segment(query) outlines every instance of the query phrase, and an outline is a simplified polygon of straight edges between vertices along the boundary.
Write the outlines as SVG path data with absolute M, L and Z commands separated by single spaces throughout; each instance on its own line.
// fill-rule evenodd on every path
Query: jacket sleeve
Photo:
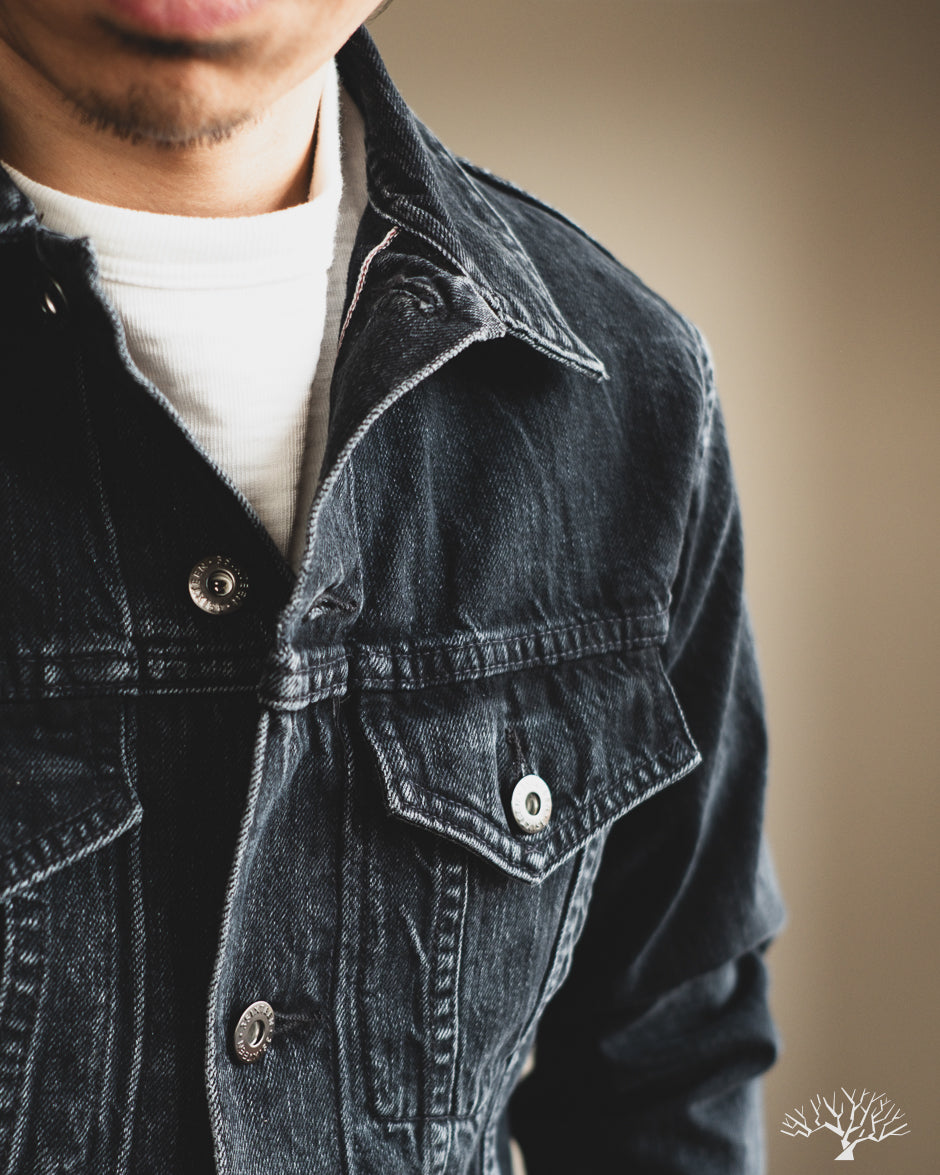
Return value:
M 540 1022 L 533 1069 L 513 1094 L 510 1123 L 531 1175 L 613 1175 L 757 1175 L 765 1169 L 760 1076 L 776 1059 L 777 1041 L 767 1004 L 764 949 L 782 924 L 782 907 L 761 830 L 766 766 L 766 736 L 752 638 L 743 601 L 741 526 L 722 419 L 703 346 L 705 410 L 684 544 L 673 590 L 670 629 L 662 660 L 704 761 L 691 773 L 614 823 L 607 840 L 585 927 L 574 954 L 571 972 Z

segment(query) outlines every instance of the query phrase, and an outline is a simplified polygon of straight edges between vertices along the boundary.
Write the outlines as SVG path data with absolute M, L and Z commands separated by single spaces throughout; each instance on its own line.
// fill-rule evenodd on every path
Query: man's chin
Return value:
M 222 116 L 194 109 L 184 101 L 168 102 L 166 94 L 139 87 L 118 99 L 89 90 L 70 99 L 83 124 L 135 145 L 147 145 L 172 150 L 209 146 L 228 140 L 241 127 L 254 119 L 251 114 L 243 111 L 229 112 Z

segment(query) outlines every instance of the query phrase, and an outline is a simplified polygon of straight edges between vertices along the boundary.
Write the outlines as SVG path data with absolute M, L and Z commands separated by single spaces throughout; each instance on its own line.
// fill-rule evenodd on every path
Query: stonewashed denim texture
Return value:
M 367 120 L 370 199 L 350 269 L 347 323 L 333 381 L 329 440 L 301 573 L 295 577 L 241 494 L 193 443 L 166 400 L 130 364 L 117 318 L 100 293 L 92 247 L 44 229 L 26 198 L 0 173 L 0 325 L 3 425 L 0 435 L 0 791 L 0 1170 L 6 1174 L 509 1175 L 509 1134 L 520 1139 L 532 1175 L 615 1172 L 714 1174 L 762 1169 L 759 1077 L 776 1055 L 762 956 L 782 913 L 761 832 L 766 755 L 761 696 L 743 601 L 740 518 L 707 353 L 698 332 L 562 216 L 454 157 L 406 110 L 363 31 L 339 55 L 342 78 Z M 198 610 L 186 590 L 191 567 L 215 553 L 232 558 L 250 581 L 242 610 L 217 617 Z M 240 1012 L 258 998 L 275 1008 L 274 1040 L 256 1064 L 238 1062 L 230 1041 Z M 508 808 L 514 784 L 533 772 L 551 789 L 553 814 L 541 833 L 521 833 Z M 517 1081 L 535 1041 L 535 1072 Z

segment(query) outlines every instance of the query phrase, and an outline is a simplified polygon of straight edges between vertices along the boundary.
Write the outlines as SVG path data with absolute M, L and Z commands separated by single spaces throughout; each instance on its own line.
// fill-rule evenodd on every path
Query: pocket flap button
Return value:
M 520 779 L 513 789 L 511 800 L 511 808 L 513 816 L 520 830 L 527 834 L 539 832 L 546 827 L 550 820 L 552 809 L 552 802 L 550 790 L 542 778 L 537 775 L 529 774 Z

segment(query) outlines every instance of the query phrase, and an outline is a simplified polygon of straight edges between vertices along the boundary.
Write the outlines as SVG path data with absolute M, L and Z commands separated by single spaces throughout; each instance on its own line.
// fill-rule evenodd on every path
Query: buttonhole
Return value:
M 527 758 L 524 752 L 519 734 L 515 727 L 507 727 L 505 733 L 506 740 L 508 745 L 513 769 L 513 779 L 516 780 L 530 774 Z
M 329 613 L 352 614 L 358 610 L 358 605 L 353 601 L 348 600 L 334 593 L 332 589 L 327 588 L 317 597 L 302 618 L 302 622 L 306 623 L 310 620 Z
M 280 1035 L 292 1033 L 300 1033 L 309 1028 L 321 1024 L 324 1020 L 323 1010 L 318 1008 L 311 1008 L 308 1012 L 294 1014 L 279 1012 L 275 1019 L 274 1030 L 275 1034 Z
M 393 300 L 397 298 L 405 298 L 414 305 L 418 312 L 427 315 L 436 314 L 443 310 L 443 301 L 431 282 L 416 278 L 412 278 L 406 283 L 396 284 L 388 289 L 381 300 Z

